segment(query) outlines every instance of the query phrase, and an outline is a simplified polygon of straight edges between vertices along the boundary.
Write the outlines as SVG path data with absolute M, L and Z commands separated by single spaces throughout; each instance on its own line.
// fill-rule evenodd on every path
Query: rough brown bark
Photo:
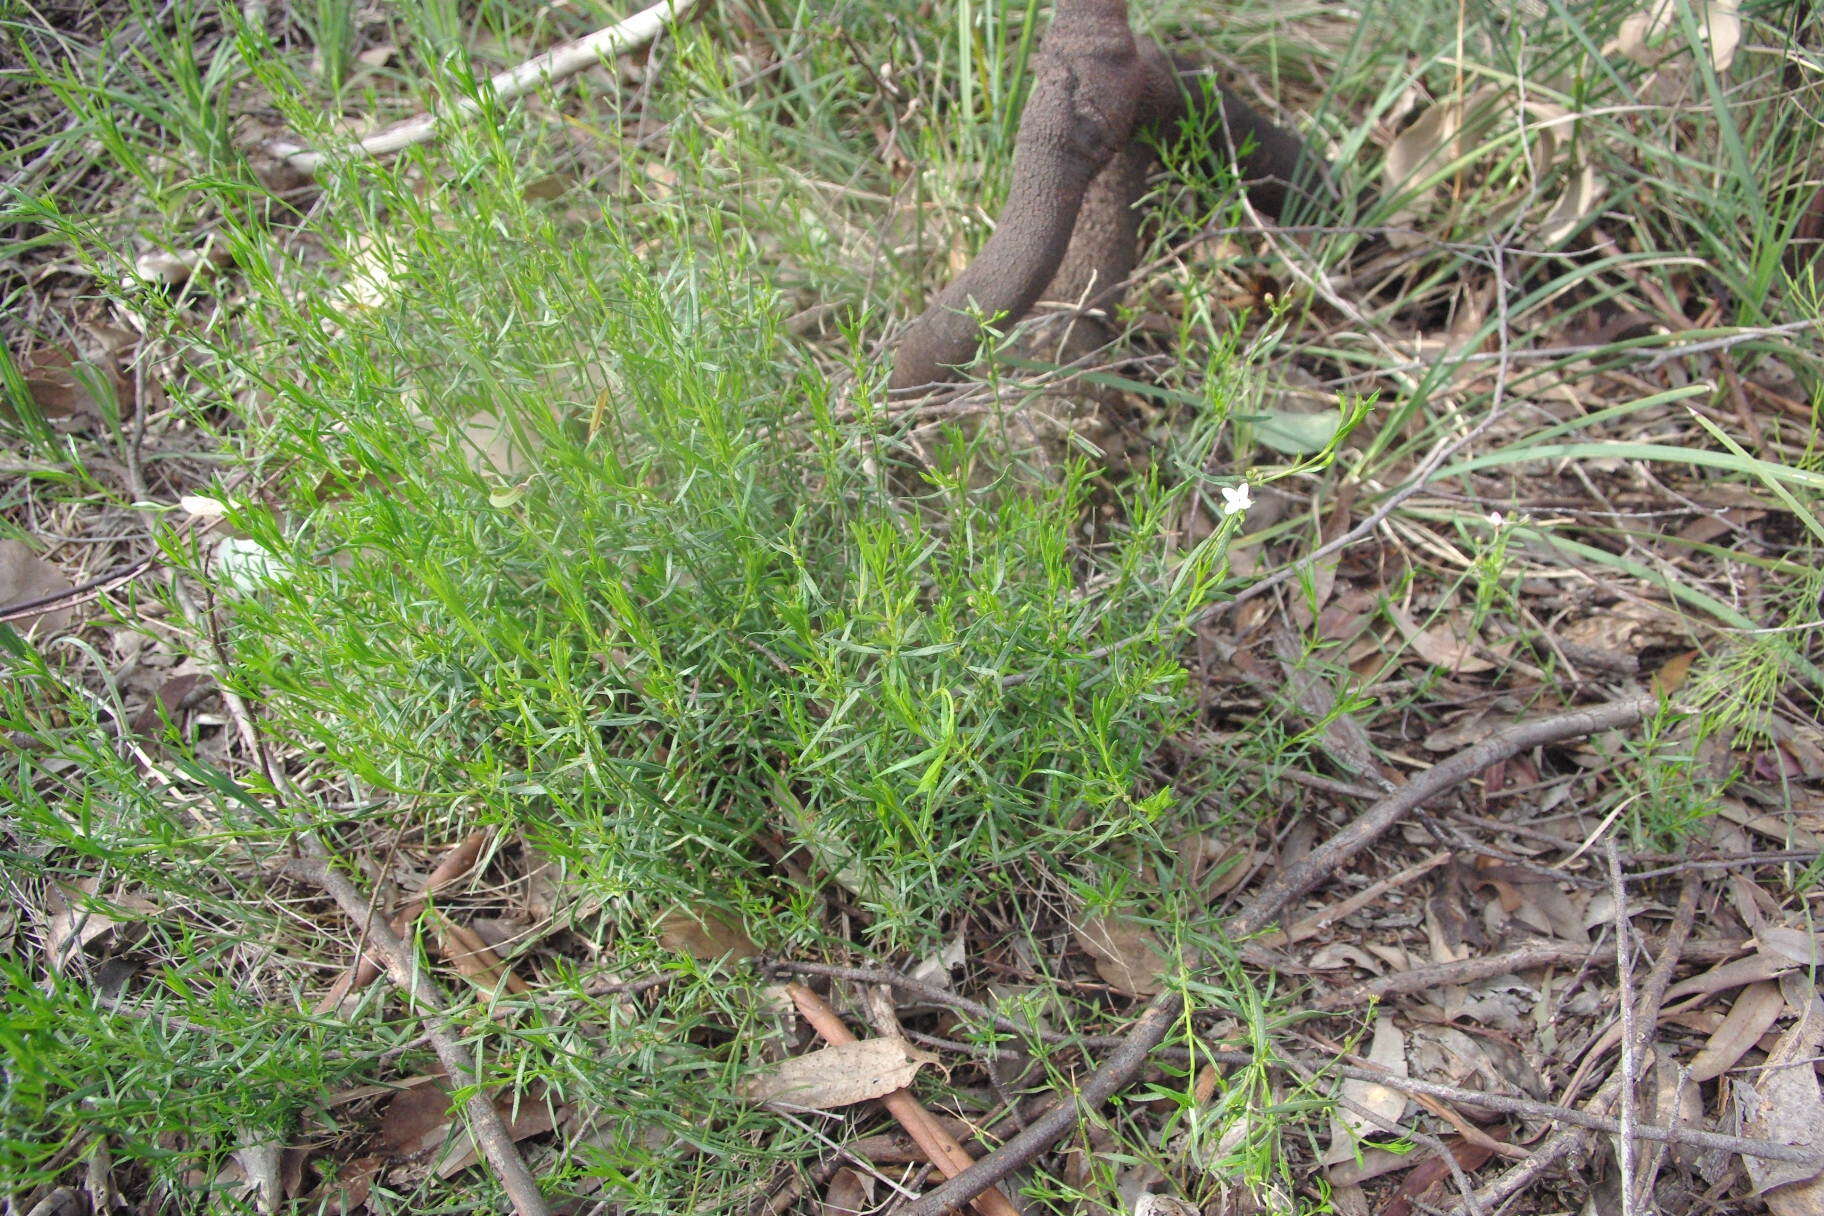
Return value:
M 954 378 L 954 366 L 972 356 L 979 336 L 978 317 L 1018 320 L 1029 310 L 1052 279 L 1068 247 L 1086 189 L 1131 136 L 1142 93 L 1142 60 L 1128 25 L 1125 0 L 1068 0 L 1061 4 L 1036 56 L 1035 79 L 1017 135 L 1010 193 L 995 232 L 972 265 L 933 300 L 901 340 L 890 387 L 898 390 Z
M 1137 261 L 1139 217 L 1136 207 L 1153 163 L 1150 137 L 1171 134 L 1186 116 L 1190 97 L 1200 92 L 1198 65 L 1170 58 L 1151 40 L 1132 36 L 1124 0 L 1061 0 L 1035 60 L 1035 80 L 1016 138 L 1012 188 L 993 235 L 973 263 L 932 301 L 901 338 L 888 388 L 900 393 L 954 380 L 976 353 L 983 319 L 1014 325 L 1042 298 L 1082 302 L 1103 310 L 1114 307 Z M 1228 154 L 1237 158 L 1257 206 L 1277 216 L 1297 181 L 1323 177 L 1322 163 L 1294 136 L 1262 118 L 1230 90 L 1218 90 Z M 1105 343 L 1113 336 L 1105 321 L 1080 318 L 1066 341 L 1071 358 Z

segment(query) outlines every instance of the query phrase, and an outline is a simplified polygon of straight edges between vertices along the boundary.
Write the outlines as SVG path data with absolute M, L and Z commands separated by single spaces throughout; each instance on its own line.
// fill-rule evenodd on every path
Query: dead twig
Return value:
M 1086 1080 L 1072 1100 L 1061 1101 L 989 1155 L 904 1209 L 905 1216 L 934 1216 L 957 1207 L 1035 1159 L 1068 1133 L 1084 1112 L 1097 1109 L 1138 1074 L 1152 1050 L 1157 1047 L 1182 1011 L 1182 997 L 1170 988 L 1153 999 L 1121 1043 Z
M 1586 1149 L 1592 1131 L 1622 1134 L 1621 1123 L 1607 1119 L 1599 1113 L 1613 1104 L 1621 1078 L 1619 1069 L 1590 1100 L 1587 1111 L 1564 1111 L 1552 1117 L 1574 1126 L 1558 1130 L 1534 1151 L 1533 1158 L 1477 1191 L 1476 1198 L 1484 1207 L 1495 1207 L 1526 1187 L 1564 1158 Z M 1686 874 L 1672 925 L 1665 938 L 1661 953 L 1649 971 L 1633 1018 L 1645 1048 L 1646 1038 L 1655 1032 L 1661 1006 L 1695 921 L 1698 885 L 1695 873 Z M 1680 1128 L 1666 1129 L 1637 1124 L 1629 1130 L 1635 1138 L 1696 1145 L 1765 1159 L 1788 1160 L 1787 1153 L 1804 1152 L 1806 1164 L 1824 1167 L 1824 1159 L 1800 1146 L 1745 1141 L 1741 1138 Z M 1595 1127 L 1597 1120 L 1608 1126 Z
M 475 863 L 487 838 L 484 831 L 474 831 L 450 849 L 427 878 L 419 893 L 392 917 L 388 925 L 394 933 L 402 935 L 423 912 L 430 897 L 467 872 Z M 321 1014 L 335 1008 L 351 993 L 360 991 L 373 982 L 383 966 L 364 951 L 364 939 L 357 942 L 357 950 L 362 951 L 354 968 L 340 976 L 316 1005 L 316 1012 Z
M 1316 850 L 1274 878 L 1234 917 L 1232 932 L 1246 936 L 1275 921 L 1282 907 L 1317 885 L 1413 810 L 1496 762 L 1532 748 L 1636 724 L 1655 708 L 1657 701 L 1651 696 L 1637 696 L 1524 722 L 1503 729 L 1410 779 L 1407 783 L 1375 803 Z
M 961 1176 L 975 1165 L 975 1161 L 907 1089 L 901 1088 L 882 1096 L 881 1102 L 914 1140 L 932 1163 L 949 1178 Z M 832 1008 L 804 984 L 790 983 L 786 988 L 802 1015 L 827 1042 L 834 1044 L 852 1043 L 857 1041 Z M 998 1188 L 991 1183 L 966 1198 L 980 1216 L 1018 1216 L 1018 1211 Z
M 701 0 L 663 0 L 618 23 L 547 51 L 491 78 L 486 89 L 496 104 L 514 100 L 545 84 L 552 83 L 651 42 L 663 29 L 687 15 Z M 451 123 L 464 121 L 481 112 L 484 103 L 472 98 L 460 98 L 443 111 L 420 114 L 369 136 L 348 150 L 348 154 L 378 158 L 430 140 Z M 279 140 L 266 143 L 262 150 L 301 173 L 312 176 L 341 153 L 316 150 L 295 142 Z
M 1604 842 L 1614 912 L 1617 983 L 1622 1033 L 1619 1072 L 1620 1133 L 1617 1145 L 1621 1216 L 1634 1216 L 1635 1207 L 1633 1191 L 1637 1088 L 1639 1044 L 1635 1020 L 1630 922 L 1619 854 L 1612 836 Z
M 1366 980 L 1318 997 L 1313 1007 L 1325 1011 L 1356 1008 L 1371 1001 L 1414 992 L 1467 983 L 1544 966 L 1596 961 L 1596 952 L 1587 946 L 1540 939 L 1501 953 L 1415 968 Z M 1722 939 L 1688 944 L 1684 957 L 1688 962 L 1720 962 L 1747 952 L 1754 945 L 1750 939 Z
M 1285 903 L 1307 891 L 1340 868 L 1412 810 L 1492 764 L 1527 749 L 1637 723 L 1658 703 L 1644 695 L 1510 726 L 1438 764 L 1375 804 L 1309 857 L 1268 883 L 1266 888 L 1231 918 L 1226 929 L 1235 938 L 1249 937 L 1274 921 Z M 1084 1112 L 1096 1109 L 1135 1076 L 1185 1010 L 1181 993 L 1169 987 L 1153 999 L 1116 1048 L 1086 1080 L 1073 1101 L 1063 1101 L 981 1161 L 906 1208 L 908 1216 L 932 1216 L 956 1207 L 1036 1158 L 1064 1136 Z
M 286 867 L 287 872 L 306 876 L 333 898 L 344 914 L 364 929 L 372 949 L 380 956 L 390 980 L 414 1001 L 430 1042 L 455 1088 L 474 1088 L 465 1105 L 477 1144 L 506 1192 L 518 1216 L 548 1216 L 549 1210 L 537 1184 L 487 1093 L 482 1090 L 473 1056 L 461 1042 L 439 992 L 417 964 L 412 950 L 391 926 L 371 915 L 368 901 L 345 874 L 336 869 L 328 849 L 307 829 L 296 837 L 306 857 Z

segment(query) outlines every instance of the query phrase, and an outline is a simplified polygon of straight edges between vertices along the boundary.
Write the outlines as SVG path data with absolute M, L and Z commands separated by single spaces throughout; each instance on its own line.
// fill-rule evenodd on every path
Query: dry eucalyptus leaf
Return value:
M 1114 989 L 1130 996 L 1154 996 L 1164 989 L 1162 976 L 1172 964 L 1165 950 L 1152 930 L 1116 914 L 1089 917 L 1074 931 L 1078 944 L 1092 957 L 1097 974 Z
M 22 542 L 10 539 L 0 540 L 0 610 L 11 604 L 31 601 L 71 591 L 73 586 L 58 568 L 38 557 Z M 16 618 L 7 623 L 22 633 L 35 632 L 40 638 L 62 630 L 68 625 L 73 611 L 69 607 L 50 606 Z
M 1690 1064 L 1690 1081 L 1695 1084 L 1714 1079 L 1735 1065 L 1773 1025 L 1786 1006 L 1776 981 L 1766 980 L 1747 985 L 1737 997 L 1726 1016 Z
M 1385 194 L 1392 198 L 1428 185 L 1426 180 L 1466 154 L 1467 148 L 1463 139 L 1466 115 L 1470 107 L 1488 102 L 1487 90 L 1479 90 L 1467 104 L 1461 100 L 1442 101 L 1432 104 L 1389 145 L 1383 164 L 1383 185 Z
M 1819 942 L 1813 934 L 1790 926 L 1763 925 L 1756 931 L 1755 938 L 1757 945 L 1767 952 L 1788 960 L 1799 966 L 1816 967 L 1824 964 L 1824 957 L 1820 957 Z
M 1705 1124 L 1704 1100 L 1700 1089 L 1684 1072 L 1673 1053 L 1660 1043 L 1653 1046 L 1652 1092 L 1653 1108 L 1650 1116 L 1652 1121 L 1661 1125 L 1686 1129 L 1702 1129 Z M 1682 1164 L 1689 1166 L 1699 1154 L 1690 1146 L 1662 1146 L 1660 1150 L 1667 1151 Z
M 1596 210 L 1602 195 L 1600 180 L 1592 166 L 1584 162 L 1572 173 L 1564 191 L 1544 218 L 1540 221 L 1537 231 L 1540 241 L 1547 246 L 1558 245 L 1573 234 Z
M 847 1165 L 836 1171 L 825 1190 L 821 1205 L 822 1216 L 856 1216 L 874 1209 L 874 1181 L 872 1177 Z
M 449 1092 L 440 1078 L 427 1075 L 414 1084 L 398 1091 L 386 1105 L 377 1129 L 380 1144 L 390 1156 L 403 1159 L 419 1156 L 444 1143 L 453 1119 Z
M 950 971 L 962 964 L 966 956 L 964 935 L 960 931 L 937 951 L 916 964 L 909 972 L 910 977 L 921 982 L 945 988 L 950 987 Z
M 909 1085 L 921 1067 L 938 1062 L 936 1055 L 918 1050 L 902 1038 L 884 1037 L 830 1046 L 780 1062 L 750 1076 L 739 1084 L 736 1091 L 745 1100 L 756 1104 L 774 1103 L 794 1109 L 821 1110 L 834 1109 L 877 1098 Z
M 110 382 L 115 399 L 111 404 L 97 401 L 91 387 L 98 382 L 96 377 L 84 377 L 77 374 L 78 357 L 66 346 L 47 346 L 28 353 L 20 362 L 20 371 L 24 379 L 26 391 L 46 418 L 54 420 L 78 417 L 102 417 L 109 413 L 117 414 L 127 386 L 116 362 L 110 362 L 105 370 L 97 369 L 100 377 Z
M 555 1122 L 550 1105 L 541 1094 L 497 1097 L 494 1104 L 511 1139 L 516 1142 L 553 1130 Z M 480 1162 L 481 1153 L 466 1125 L 460 1127 L 433 1168 L 437 1176 L 446 1179 Z
M 1758 952 L 1753 955 L 1723 964 L 1670 986 L 1663 999 L 1669 1003 L 1700 993 L 1715 993 L 1778 977 L 1799 966 L 1791 960 L 1765 952 Z
M 97 882 L 91 878 L 73 884 L 48 886 L 45 891 L 45 910 L 50 913 L 46 926 L 47 953 L 54 969 L 62 972 L 78 956 L 90 948 L 106 944 L 110 934 L 125 923 L 102 912 L 96 905 L 104 902 L 96 897 Z M 105 901 L 106 906 L 147 917 L 155 915 L 161 910 L 152 901 L 129 892 L 117 892 Z
M 1746 1135 L 1824 1151 L 1824 1102 L 1813 1062 L 1824 1042 L 1824 1006 L 1810 980 L 1795 974 L 1783 987 L 1789 1005 L 1797 998 L 1799 1019 L 1779 1038 L 1753 1082 L 1735 1081 L 1733 1090 L 1742 1110 Z M 1775 1216 L 1812 1216 L 1824 1210 L 1824 1181 L 1815 1169 L 1803 1164 L 1746 1157 L 1742 1159 L 1754 1189 Z
M 712 912 L 694 912 L 675 908 L 661 917 L 657 929 L 658 941 L 664 948 L 690 956 L 701 961 L 718 961 L 726 958 L 740 960 L 758 956 L 762 952 L 743 932 Z
M 1350 1160 L 1355 1156 L 1358 1141 L 1367 1136 L 1387 1133 L 1383 1124 L 1397 1121 L 1404 1111 L 1408 1100 L 1404 1093 L 1371 1081 L 1349 1079 L 1342 1082 L 1340 1094 L 1350 1105 L 1339 1107 L 1333 1115 L 1330 1147 L 1319 1162 L 1327 1166 Z M 1395 1076 L 1405 1078 L 1408 1074 L 1405 1035 L 1389 1017 L 1382 1015 L 1376 1021 L 1368 1058 Z M 1380 1116 L 1378 1121 L 1368 1115 Z
M 1477 674 L 1493 670 L 1497 664 L 1476 656 L 1480 644 L 1450 621 L 1441 619 L 1423 627 L 1399 609 L 1390 607 L 1390 615 L 1417 655 L 1425 661 L 1455 674 Z
M 1679 9 L 1682 0 L 1651 0 L 1649 7 L 1631 14 L 1621 22 L 1613 48 L 1634 63 L 1651 67 L 1684 49 Z M 1731 67 L 1741 41 L 1741 25 L 1738 0 L 1691 0 L 1694 13 L 1698 20 L 1700 36 L 1706 44 L 1714 70 L 1721 74 Z

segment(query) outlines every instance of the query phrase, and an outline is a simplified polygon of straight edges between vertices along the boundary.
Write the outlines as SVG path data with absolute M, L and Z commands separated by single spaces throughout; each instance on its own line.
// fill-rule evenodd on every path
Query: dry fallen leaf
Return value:
M 1690 1081 L 1695 1084 L 1711 1080 L 1734 1066 L 1772 1026 L 1786 1006 L 1776 981 L 1766 980 L 1747 985 L 1737 997 L 1726 1016 L 1690 1064 Z
M 755 1103 L 774 1103 L 794 1109 L 829 1110 L 876 1098 L 908 1086 L 922 1066 L 937 1063 L 937 1057 L 897 1037 L 883 1037 L 825 1047 L 784 1061 L 753 1074 L 738 1085 L 737 1091 L 744 1100 Z
M 1404 1093 L 1371 1081 L 1351 1079 L 1342 1082 L 1340 1094 L 1348 1104 L 1340 1107 L 1333 1113 L 1330 1146 L 1319 1162 L 1326 1166 L 1353 1160 L 1360 1140 L 1367 1136 L 1387 1134 L 1384 1124 L 1396 1122 L 1404 1112 L 1408 1099 Z M 1394 1076 L 1405 1078 L 1408 1074 L 1405 1035 L 1389 1016 L 1381 1015 L 1376 1022 L 1367 1058 Z
M 116 360 L 103 360 L 100 366 L 92 362 L 84 368 L 78 356 L 65 346 L 46 346 L 29 353 L 18 362 L 26 390 L 45 418 L 55 420 L 83 417 L 119 417 L 121 402 L 129 388 Z M 105 402 L 97 399 L 97 391 L 109 392 L 113 399 Z
M 874 1209 L 874 1181 L 872 1177 L 847 1165 L 836 1171 L 825 1190 L 821 1205 L 822 1216 L 856 1216 Z
M 1425 661 L 1455 674 L 1476 674 L 1493 670 L 1497 664 L 1477 656 L 1479 644 L 1451 621 L 1440 619 L 1423 627 L 1399 609 L 1390 607 L 1390 615 L 1417 655 Z
M 1824 1043 L 1824 1005 L 1810 979 L 1793 972 L 1781 985 L 1788 1004 L 1797 1007 L 1798 1020 L 1779 1038 L 1753 1083 L 1737 1080 L 1732 1088 L 1744 1115 L 1744 1130 L 1749 1136 L 1824 1150 L 1824 1102 L 1813 1062 Z M 1774 1216 L 1814 1216 L 1824 1210 L 1824 1182 L 1816 1169 L 1803 1164 L 1746 1157 L 1742 1159 L 1756 1194 L 1761 1196 Z
M 159 911 L 158 906 L 143 897 L 128 893 L 116 893 L 104 901 L 96 897 L 96 880 L 86 879 L 74 884 L 47 886 L 44 896 L 45 910 L 50 913 L 46 926 L 46 946 L 52 968 L 60 972 L 66 970 L 77 957 L 90 948 L 105 943 L 107 937 L 123 923 L 100 910 L 100 905 L 150 917 Z
M 707 962 L 729 959 L 740 960 L 758 956 L 762 952 L 741 930 L 729 924 L 714 913 L 674 909 L 661 917 L 657 930 L 658 942 L 665 948 Z
M 1109 914 L 1089 917 L 1074 931 L 1077 942 L 1092 958 L 1098 975 L 1113 988 L 1128 996 L 1153 996 L 1163 990 L 1163 976 L 1171 964 L 1166 951 L 1152 931 L 1123 916 Z
M 73 585 L 56 567 L 38 557 L 21 541 L 9 539 L 0 540 L 0 609 L 13 604 L 36 600 L 70 591 Z M 71 608 L 52 606 L 13 619 L 9 623 L 22 633 L 34 631 L 41 638 L 64 629 L 71 618 Z
M 1614 50 L 1633 62 L 1649 68 L 1684 49 L 1679 0 L 1655 0 L 1650 6 L 1623 19 L 1614 42 L 1604 50 Z M 1698 31 L 1709 52 L 1713 68 L 1719 73 L 1726 72 L 1732 64 L 1741 40 L 1741 24 L 1737 0 L 1692 0 L 1692 9 L 1698 20 Z

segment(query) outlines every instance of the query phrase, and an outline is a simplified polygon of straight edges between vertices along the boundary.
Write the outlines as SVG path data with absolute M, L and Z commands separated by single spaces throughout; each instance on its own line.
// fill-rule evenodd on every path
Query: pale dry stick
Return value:
M 1373 903 L 1390 891 L 1406 885 L 1452 859 L 1449 853 L 1435 853 L 1394 874 L 1376 882 L 1343 900 L 1304 917 L 1282 932 L 1264 935 L 1255 944 L 1271 947 L 1295 943 L 1316 935 L 1334 923 Z
M 459 1040 L 435 986 L 415 968 L 415 957 L 400 935 L 378 918 L 373 901 L 362 896 L 349 878 L 334 869 L 334 856 L 301 814 L 294 817 L 293 845 L 306 856 L 291 863 L 328 893 L 378 950 L 390 979 L 417 1003 L 427 1038 L 454 1085 L 476 1087 L 465 1105 L 473 1127 L 473 1136 L 519 1216 L 549 1216 L 549 1210 L 533 1176 L 487 1094 L 481 1090 L 473 1057 Z M 243 742 L 274 788 L 295 798 L 291 782 L 269 758 L 249 707 L 224 678 L 228 666 L 223 648 L 197 612 L 180 579 L 172 579 L 173 595 L 192 627 L 217 678 L 225 704 Z
M 1636 1107 L 1638 1064 L 1633 995 L 1632 936 L 1630 932 L 1626 893 L 1618 850 L 1611 835 L 1604 843 L 1612 899 L 1614 903 L 1615 944 L 1620 1023 L 1622 1028 L 1619 1089 L 1621 1130 L 1617 1145 L 1621 1216 L 1634 1216 L 1634 1129 L 1638 1122 Z
M 416 896 L 395 914 L 390 923 L 393 932 L 402 934 L 423 912 L 430 898 L 472 868 L 488 838 L 485 831 L 474 831 L 445 853 Z M 362 990 L 378 976 L 382 967 L 371 957 L 362 951 L 354 968 L 340 976 L 316 1005 L 316 1012 L 321 1014 L 337 1007 L 350 993 Z M 357 951 L 364 943 L 357 941 Z
M 662 0 L 622 21 L 555 48 L 492 77 L 487 87 L 496 102 L 512 101 L 544 84 L 552 83 L 651 42 L 665 28 L 689 13 L 702 0 Z M 442 127 L 471 118 L 482 110 L 482 102 L 464 96 L 443 111 L 423 113 L 364 138 L 348 152 L 378 158 L 431 140 Z M 262 150 L 300 172 L 312 176 L 342 153 L 316 150 L 292 141 L 276 140 L 266 143 Z
M 1590 947 L 1539 938 L 1502 953 L 1424 966 L 1373 978 L 1319 996 L 1313 1005 L 1317 1010 L 1330 1011 L 1352 1008 L 1388 997 L 1467 983 L 1554 964 L 1584 964 L 1596 961 Z M 1694 962 L 1719 962 L 1739 956 L 1753 948 L 1752 939 L 1725 939 L 1696 943 L 1686 948 L 1685 959 Z
M 46 609 L 75 607 L 98 598 L 136 579 L 156 564 L 151 557 L 142 557 L 132 562 L 113 568 L 96 577 L 64 590 L 23 600 L 0 604 L 0 621 L 11 621 L 38 614 Z
M 1568 1113 L 1555 1116 L 1573 1126 L 1556 1132 L 1534 1152 L 1534 1159 L 1514 1168 L 1478 1191 L 1476 1198 L 1486 1206 L 1497 1206 L 1526 1187 L 1558 1161 L 1586 1147 L 1592 1131 L 1620 1134 L 1620 1124 L 1581 1110 L 1574 1117 Z M 1670 930 L 1642 988 L 1635 1020 L 1643 1035 L 1654 1033 L 1666 991 L 1681 958 L 1695 920 L 1698 886 L 1696 873 L 1686 874 Z M 1638 1125 L 1631 1130 L 1636 1137 L 1688 1144 L 1772 1160 L 1798 1160 L 1794 1153 L 1804 1154 L 1804 1163 L 1824 1170 L 1824 1158 L 1802 1146 L 1747 1141 L 1743 1138 L 1679 1128 L 1675 1137 L 1664 1133 L 1669 1130 Z M 1603 1110 L 1613 1103 L 1619 1074 L 1612 1074 L 1587 1105 L 1593 1110 Z M 1595 1128 L 1597 1119 L 1609 1126 Z
M 1272 879 L 1234 918 L 1230 934 L 1242 937 L 1257 931 L 1276 919 L 1281 907 L 1309 891 L 1417 807 L 1474 776 L 1489 765 L 1535 747 L 1637 724 L 1658 705 L 1655 697 L 1642 695 L 1517 723 L 1495 733 L 1408 780 L 1405 785 L 1375 803 L 1316 850 Z
M 1250 937 L 1278 919 L 1281 908 L 1335 872 L 1411 811 L 1493 763 L 1530 748 L 1638 723 L 1658 702 L 1644 695 L 1509 726 L 1409 780 L 1404 786 L 1380 800 L 1318 850 L 1277 877 L 1229 920 L 1226 929 L 1231 938 Z M 1084 1082 L 1074 1100 L 1061 1102 L 967 1171 L 930 1192 L 906 1209 L 905 1216 L 933 1216 L 955 1207 L 1024 1166 L 1058 1141 L 1086 1112 L 1097 1109 L 1134 1077 L 1185 1010 L 1181 992 L 1169 987 L 1153 999 L 1120 1043 Z
M 906 1088 L 900 1088 L 883 1096 L 880 1101 L 913 1138 L 932 1163 L 949 1179 L 967 1172 L 976 1162 Z M 858 1041 L 835 1012 L 819 995 L 804 985 L 791 982 L 786 989 L 804 1017 L 825 1040 L 833 1044 L 853 1043 Z M 991 1184 L 968 1198 L 979 1216 L 1019 1216 L 1018 1211 L 998 1188 Z
M 1599 1133 L 1619 1134 L 1620 1122 L 1563 1105 L 1490 1093 L 1393 1074 L 1363 1057 L 1349 1057 L 1350 1061 L 1329 1068 L 1337 1077 L 1370 1081 L 1414 1095 L 1521 1117 L 1557 1121 Z M 990 1011 L 977 1003 L 888 970 L 807 963 L 774 963 L 773 970 L 802 972 L 867 983 L 883 983 L 980 1017 L 1007 1032 L 1047 1044 L 1089 1050 L 1123 1048 L 1128 1036 L 1073 1034 L 1036 1028 Z M 1824 1158 L 1804 1147 L 1688 1128 L 1639 1124 L 1634 1130 L 1639 1139 L 1726 1151 L 1760 1158 L 1824 1166 Z M 1258 1063 L 1252 1053 L 1202 1047 L 1159 1047 L 1161 1056 L 1229 1067 L 1247 1067 Z M 908 1034 L 913 1041 L 960 1054 L 993 1055 L 994 1047 L 961 1043 L 926 1035 Z M 1683 961 L 1701 961 L 1719 955 L 1714 943 L 1701 943 L 1705 948 L 1680 952 Z M 1582 961 L 1589 951 L 1573 949 L 1561 961 Z M 1733 946 L 1724 956 L 1741 953 L 1745 943 L 1721 943 Z M 1284 1060 L 1269 1060 L 1268 1067 L 1283 1069 L 1292 1067 Z M 1464 974 L 1440 982 L 1462 982 L 1478 977 Z
M 1353 1113 L 1372 1124 L 1383 1133 L 1409 1139 L 1427 1148 L 1445 1167 L 1474 1216 L 1483 1216 L 1474 1198 L 1474 1186 L 1455 1155 L 1438 1136 L 1414 1127 L 1404 1126 L 1395 1119 L 1384 1116 L 1339 1093 L 1332 1097 L 1337 1106 Z M 1308 1069 L 1292 1065 L 1292 1071 L 1306 1083 L 1317 1087 L 1321 1080 Z
M 387 973 L 397 987 L 412 998 L 425 1025 L 429 1041 L 455 1087 L 475 1089 L 465 1103 L 476 1141 L 519 1216 L 550 1216 L 545 1200 L 487 1092 L 481 1089 L 475 1059 L 460 1040 L 436 988 L 417 968 L 414 952 L 390 926 L 372 914 L 368 902 L 347 876 L 336 870 L 328 850 L 311 830 L 301 830 L 297 838 L 306 858 L 286 868 L 291 872 L 304 874 L 331 896 L 349 919 L 364 928 L 371 947 L 381 956 Z

